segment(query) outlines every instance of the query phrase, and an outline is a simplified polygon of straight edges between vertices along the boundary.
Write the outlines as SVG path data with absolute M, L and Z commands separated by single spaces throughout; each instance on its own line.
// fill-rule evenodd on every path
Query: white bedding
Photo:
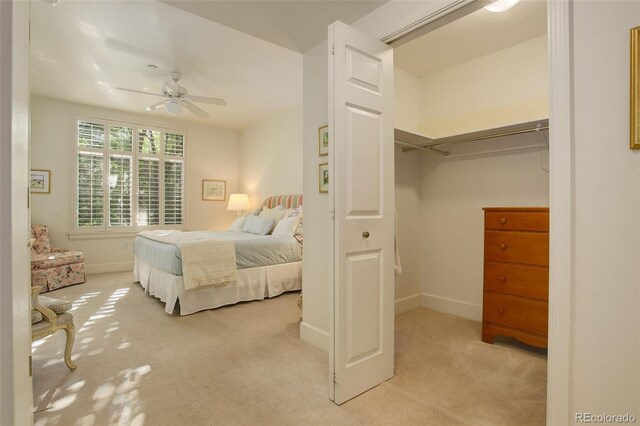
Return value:
M 154 231 L 142 232 L 139 235 L 148 239 L 176 246 L 181 252 L 184 286 L 186 290 L 216 286 L 224 286 L 237 279 L 235 247 L 233 242 L 209 238 L 197 233 L 188 233 L 172 230 L 158 230 Z
M 186 315 L 205 310 L 212 309 L 244 301 L 261 300 L 267 297 L 274 297 L 285 292 L 298 290 L 302 289 L 302 262 L 295 262 L 261 267 L 257 267 L 238 270 L 237 279 L 228 286 L 204 288 L 186 291 L 184 287 L 183 277 L 163 271 L 136 257 L 134 267 L 134 281 L 138 281 L 149 294 L 165 302 L 165 310 L 168 314 L 172 314 L 178 301 L 180 305 L 180 315 Z

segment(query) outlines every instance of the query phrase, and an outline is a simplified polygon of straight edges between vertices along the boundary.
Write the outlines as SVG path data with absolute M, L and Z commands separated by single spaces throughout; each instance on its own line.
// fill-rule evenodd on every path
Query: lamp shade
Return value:
M 250 206 L 248 196 L 247 194 L 236 193 L 238 194 L 230 194 L 227 210 L 232 211 L 240 211 L 249 210 Z
M 170 113 L 174 115 L 176 115 L 182 111 L 182 105 L 176 100 L 172 99 L 166 103 L 165 106 L 166 110 Z

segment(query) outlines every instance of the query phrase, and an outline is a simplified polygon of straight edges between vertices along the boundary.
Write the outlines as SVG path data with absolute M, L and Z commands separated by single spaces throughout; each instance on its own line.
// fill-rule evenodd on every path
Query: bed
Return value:
M 220 242 L 231 242 L 235 255 L 236 269 L 233 280 L 222 285 L 203 288 L 186 289 L 183 272 L 182 255 L 179 246 L 168 244 L 141 234 L 134 240 L 134 280 L 142 286 L 146 292 L 165 303 L 165 312 L 172 314 L 179 300 L 180 316 L 245 301 L 259 300 L 276 296 L 289 291 L 302 290 L 302 246 L 300 236 L 257 235 L 228 231 L 196 231 L 180 233 L 181 237 Z M 281 205 L 286 209 L 302 207 L 302 195 L 284 195 L 270 197 L 264 200 L 261 206 L 271 208 Z

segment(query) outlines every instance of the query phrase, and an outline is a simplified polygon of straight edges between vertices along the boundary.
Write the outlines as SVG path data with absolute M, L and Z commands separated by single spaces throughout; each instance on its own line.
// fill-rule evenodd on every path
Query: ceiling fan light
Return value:
M 176 101 L 178 100 L 173 100 L 168 101 L 165 106 L 167 111 L 171 114 L 176 115 L 181 112 L 183 108 L 180 102 Z
M 510 9 L 521 1 L 519 0 L 498 0 L 485 7 L 486 10 L 492 12 L 502 12 L 506 11 Z

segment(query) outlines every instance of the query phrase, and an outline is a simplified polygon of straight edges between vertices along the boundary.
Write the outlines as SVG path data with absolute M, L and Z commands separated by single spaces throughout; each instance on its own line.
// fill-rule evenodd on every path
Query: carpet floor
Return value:
M 166 315 L 161 302 L 145 293 L 139 284 L 132 284 L 131 273 L 113 273 L 89 276 L 88 283 L 54 291 L 50 296 L 72 300 L 77 332 L 73 358 L 79 367 L 75 372 L 68 371 L 62 359 L 64 333 L 60 332 L 33 344 L 35 425 L 327 425 L 541 425 L 545 424 L 546 374 L 546 352 L 521 345 L 510 339 L 496 339 L 494 346 L 480 342 L 480 323 L 421 308 L 396 316 L 395 378 L 338 407 L 327 399 L 328 356 L 299 340 L 298 292 L 263 301 L 244 303 L 183 317 Z

